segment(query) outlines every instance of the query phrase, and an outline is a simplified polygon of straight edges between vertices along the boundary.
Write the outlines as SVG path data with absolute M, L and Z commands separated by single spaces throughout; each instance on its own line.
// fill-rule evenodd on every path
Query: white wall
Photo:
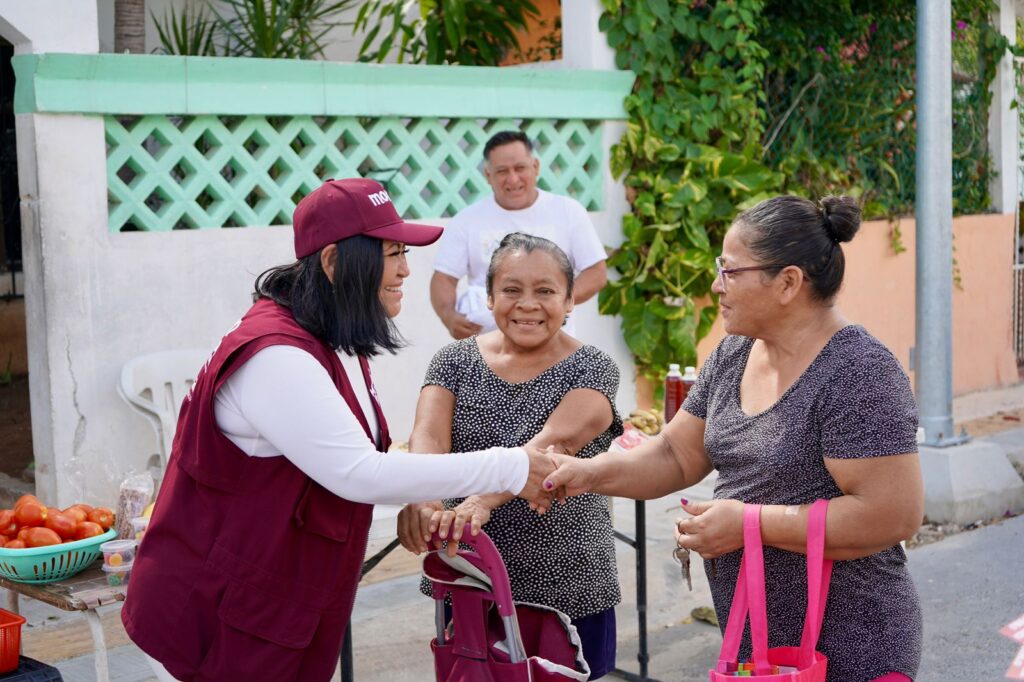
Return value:
M 78 53 L 93 53 L 97 52 L 96 9 L 91 3 L 78 0 L 0 0 L 0 35 L 14 45 L 16 54 L 50 51 Z

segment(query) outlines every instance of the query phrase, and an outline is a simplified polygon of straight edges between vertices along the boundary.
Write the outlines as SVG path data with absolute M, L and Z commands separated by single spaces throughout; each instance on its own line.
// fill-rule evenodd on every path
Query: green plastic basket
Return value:
M 0 575 L 15 582 L 38 584 L 53 582 L 71 577 L 91 565 L 99 557 L 101 544 L 116 537 L 117 533 L 113 528 L 103 534 L 82 540 L 42 547 L 19 549 L 0 548 Z

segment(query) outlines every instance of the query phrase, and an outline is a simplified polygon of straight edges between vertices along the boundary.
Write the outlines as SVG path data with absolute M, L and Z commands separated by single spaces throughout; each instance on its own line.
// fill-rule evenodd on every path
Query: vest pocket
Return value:
M 321 614 L 296 603 L 279 598 L 245 584 L 230 580 L 217 611 L 219 623 L 209 649 L 197 673 L 197 680 L 255 679 L 292 680 L 301 667 L 306 648 L 310 646 L 317 631 Z
M 302 530 L 342 543 L 348 540 L 350 526 L 360 507 L 370 507 L 346 500 L 335 495 L 310 479 L 296 508 L 294 519 L 295 525 Z

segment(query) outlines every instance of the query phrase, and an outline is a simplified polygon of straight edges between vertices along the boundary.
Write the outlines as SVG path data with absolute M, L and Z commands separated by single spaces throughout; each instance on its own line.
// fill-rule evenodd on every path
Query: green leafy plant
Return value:
M 605 0 L 600 25 L 616 53 L 617 66 L 637 73 L 634 89 L 624 102 L 629 118 L 625 135 L 611 150 L 612 173 L 623 176 L 633 209 L 623 220 L 624 242 L 608 259 L 621 275 L 599 294 L 600 312 L 621 315 L 624 338 L 635 357 L 638 372 L 658 381 L 669 362 L 695 363 L 697 340 L 706 335 L 718 312 L 709 295 L 722 238 L 737 213 L 777 190 L 783 177 L 761 162 L 764 125 L 762 86 L 766 53 L 754 37 L 763 0 L 676 3 L 665 0 Z
M 483 2 L 471 0 L 420 0 L 418 14 L 411 15 L 415 3 L 408 0 L 368 0 L 360 9 L 354 25 L 355 30 L 366 32 L 359 52 L 361 61 L 382 62 L 394 52 L 397 62 L 497 66 L 509 52 L 521 50 L 516 30 L 527 30 L 529 17 L 539 17 L 539 12 L 531 0 L 504 0 L 500 2 Z
M 354 5 L 354 0 L 221 0 L 230 13 L 214 10 L 219 30 L 225 38 L 225 53 L 232 56 L 310 59 L 323 56 L 322 40 L 333 28 L 346 24 L 338 19 L 341 13 Z
M 199 56 L 212 56 L 216 54 L 215 38 L 217 23 L 208 13 L 205 5 L 190 2 L 183 6 L 180 13 L 171 5 L 161 21 L 151 10 L 150 14 L 157 30 L 164 54 Z
M 890 248 L 895 256 L 907 250 L 907 249 L 903 242 L 903 238 L 899 220 L 898 218 L 890 221 L 889 240 Z
M 762 16 L 762 43 L 772 57 L 765 62 L 766 111 L 769 131 L 765 143 L 765 161 L 785 174 L 785 191 L 815 197 L 839 191 L 858 196 L 866 219 L 912 214 L 915 198 L 915 110 L 916 12 L 913 4 L 904 0 L 877 0 L 867 3 L 844 0 L 830 4 L 826 15 L 816 0 L 768 0 Z M 998 6 L 991 0 L 954 0 L 951 42 L 953 61 L 953 168 L 954 210 L 958 215 L 990 211 L 989 184 L 993 174 L 987 142 L 988 111 L 991 98 L 989 86 L 1008 44 L 989 20 Z
M 186 3 L 180 14 L 172 7 L 161 22 L 154 17 L 163 51 L 169 54 L 190 55 L 207 55 L 222 54 L 226 56 L 311 59 L 323 57 L 323 42 L 330 31 L 339 26 L 352 24 L 339 20 L 342 13 L 355 6 L 358 0 L 221 0 L 218 5 Z
M 737 212 L 770 195 L 786 192 L 815 199 L 830 193 L 845 193 L 859 199 L 866 218 L 894 218 L 889 241 L 895 254 L 905 250 L 897 217 L 912 212 L 914 203 L 916 14 L 913 3 L 903 0 L 836 0 L 825 13 L 819 0 L 646 0 L 605 0 L 601 26 L 620 66 L 638 74 L 634 90 L 624 103 L 629 117 L 625 136 L 611 151 L 612 171 L 624 180 L 633 210 L 623 220 L 624 243 L 608 259 L 621 275 L 599 295 L 600 311 L 621 316 L 624 334 L 641 374 L 658 381 L 669 362 L 694 362 L 696 342 L 706 334 L 717 313 L 709 292 L 721 239 Z M 954 0 L 953 62 L 954 66 L 954 209 L 957 214 L 986 212 L 990 204 L 988 186 L 993 172 L 986 143 L 990 84 L 1008 43 L 989 22 L 997 5 L 991 0 Z M 954 278 L 959 287 L 959 271 L 954 261 Z

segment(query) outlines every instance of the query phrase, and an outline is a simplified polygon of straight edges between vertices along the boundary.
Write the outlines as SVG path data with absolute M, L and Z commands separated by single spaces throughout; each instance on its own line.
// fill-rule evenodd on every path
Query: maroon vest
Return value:
M 221 385 L 256 352 L 271 345 L 293 345 L 310 353 L 321 363 L 372 441 L 369 426 L 335 351 L 300 327 L 287 309 L 265 299 L 257 302 L 222 342 L 200 372 L 197 381 L 183 403 L 165 477 L 152 518 L 134 566 L 122 619 L 132 640 L 181 680 L 232 679 L 314 680 L 330 678 L 354 600 L 372 515 L 372 505 L 350 502 L 329 492 L 283 457 L 249 457 L 222 434 L 214 419 L 214 398 Z M 359 358 L 380 428 L 378 449 L 385 452 L 390 443 L 387 426 L 370 382 L 368 364 Z

